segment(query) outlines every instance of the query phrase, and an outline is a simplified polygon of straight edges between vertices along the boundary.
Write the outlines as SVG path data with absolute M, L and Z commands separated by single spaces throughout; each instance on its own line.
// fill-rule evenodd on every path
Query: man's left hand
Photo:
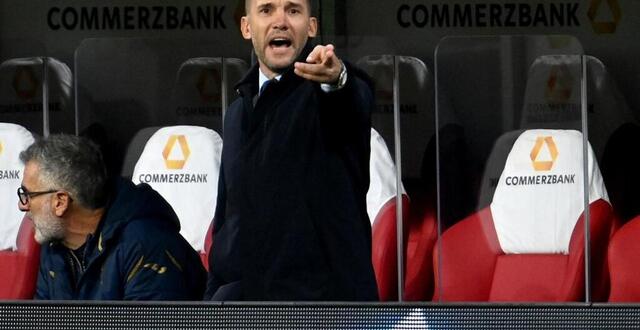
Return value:
M 342 61 L 336 56 L 333 44 L 329 44 L 325 46 L 321 45 L 316 46 L 309 55 L 306 60 L 306 63 L 300 62 L 296 62 L 294 65 L 294 72 L 298 75 L 303 78 L 321 83 L 332 84 L 336 84 L 338 81 L 342 67 Z

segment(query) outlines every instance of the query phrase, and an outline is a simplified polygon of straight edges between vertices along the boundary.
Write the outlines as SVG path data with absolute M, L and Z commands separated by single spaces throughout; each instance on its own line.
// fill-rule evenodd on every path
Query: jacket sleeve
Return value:
M 347 79 L 345 85 L 340 89 L 321 93 L 321 105 L 324 124 L 340 129 L 343 133 L 348 132 L 352 132 L 354 128 L 365 130 L 368 136 L 371 125 L 371 113 L 374 108 L 374 100 L 373 83 L 366 73 L 347 62 L 344 62 L 347 73 Z
M 152 244 L 147 238 L 133 244 L 123 256 L 124 263 L 123 270 L 124 291 L 123 300 L 200 300 L 205 287 L 206 274 L 197 254 L 181 237 L 169 237 L 160 235 L 156 236 L 155 233 L 146 233 L 150 236 L 154 236 Z
M 371 114 L 375 106 L 373 90 L 373 84 L 367 74 L 346 62 L 345 63 L 347 70 L 347 81 L 343 88 L 330 92 L 319 91 L 320 99 L 320 125 L 327 145 L 338 153 L 342 155 L 361 194 L 365 197 L 369 186 L 369 170 L 371 123 Z M 368 221 L 366 226 L 370 227 Z

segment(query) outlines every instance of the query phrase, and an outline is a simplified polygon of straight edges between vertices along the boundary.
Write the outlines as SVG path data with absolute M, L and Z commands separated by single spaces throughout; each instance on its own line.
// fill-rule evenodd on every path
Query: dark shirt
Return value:
M 369 184 L 370 116 L 373 105 L 373 94 L 362 73 L 347 64 L 349 77 L 343 89 L 328 93 L 321 90 L 320 84 L 299 77 L 290 69 L 284 72 L 280 80 L 271 82 L 253 105 L 258 90 L 258 66 L 254 67 L 237 86 L 240 96 L 227 110 L 224 126 L 224 141 L 217 207 L 214 222 L 214 241 L 210 261 L 211 268 L 206 297 L 215 300 L 376 300 L 377 292 L 371 261 L 371 239 L 370 224 L 366 210 L 366 194 Z M 306 58 L 309 48 L 299 58 Z
M 68 249 L 68 266 L 70 269 L 70 274 L 72 277 L 72 282 L 74 286 L 82 276 L 85 269 L 86 243 L 75 249 Z M 87 239 L 91 238 L 90 234 Z

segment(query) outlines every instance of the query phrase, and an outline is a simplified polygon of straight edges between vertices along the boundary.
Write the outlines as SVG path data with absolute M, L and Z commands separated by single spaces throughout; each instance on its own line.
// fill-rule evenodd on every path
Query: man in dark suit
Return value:
M 211 268 L 206 297 L 215 300 L 376 300 L 377 292 L 371 259 L 371 233 L 366 208 L 366 194 L 369 184 L 370 116 L 373 105 L 373 93 L 365 75 L 338 58 L 332 45 L 310 46 L 310 38 L 316 37 L 318 21 L 311 14 L 311 0 L 246 0 L 246 13 L 241 22 L 241 32 L 245 39 L 252 41 L 258 62 L 236 86 L 240 97 L 227 110 L 224 126 L 224 141 L 217 207 L 214 222 L 214 244 L 210 259 Z

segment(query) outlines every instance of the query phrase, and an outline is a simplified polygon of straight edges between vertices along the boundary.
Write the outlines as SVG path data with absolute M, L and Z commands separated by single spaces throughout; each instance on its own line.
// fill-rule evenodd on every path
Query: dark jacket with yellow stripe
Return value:
M 171 207 L 160 195 L 145 184 L 136 186 L 127 181 L 119 180 L 115 185 L 115 193 L 109 206 L 94 235 L 90 235 L 83 248 L 77 254 L 84 271 L 74 270 L 69 249 L 59 243 L 50 243 L 42 247 L 41 260 L 35 299 L 138 300 L 200 300 L 205 287 L 206 274 L 197 253 L 179 233 L 180 227 L 178 219 Z

